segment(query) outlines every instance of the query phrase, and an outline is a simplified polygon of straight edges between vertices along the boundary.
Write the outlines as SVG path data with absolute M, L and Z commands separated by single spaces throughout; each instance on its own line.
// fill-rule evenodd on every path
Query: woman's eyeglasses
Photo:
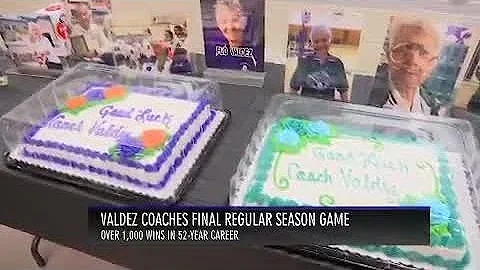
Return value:
M 412 54 L 417 54 L 422 62 L 427 63 L 437 60 L 439 56 L 433 54 L 429 51 L 422 45 L 417 43 L 401 43 L 393 47 L 390 52 L 391 58 L 394 62 L 401 63 L 407 61 Z

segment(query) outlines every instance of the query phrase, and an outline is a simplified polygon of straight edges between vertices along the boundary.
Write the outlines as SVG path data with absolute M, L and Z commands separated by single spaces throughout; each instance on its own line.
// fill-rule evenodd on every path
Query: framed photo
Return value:
M 464 80 L 466 81 L 470 81 L 475 74 L 476 71 L 480 60 L 480 41 L 478 41 L 474 52 L 471 60 L 467 69 L 465 73 Z
M 75 55 L 84 55 L 88 53 L 89 51 L 87 43 L 84 37 L 85 36 L 73 36 L 75 37 L 71 37 L 71 43 L 73 51 Z

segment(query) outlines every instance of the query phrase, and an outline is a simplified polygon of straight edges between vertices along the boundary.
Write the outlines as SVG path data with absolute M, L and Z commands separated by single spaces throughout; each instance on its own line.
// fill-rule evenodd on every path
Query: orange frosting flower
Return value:
M 105 90 L 105 91 L 104 95 L 106 99 L 119 99 L 124 97 L 127 93 L 127 91 L 125 87 L 121 85 L 115 85 L 117 86 L 113 86 Z
M 65 104 L 66 108 L 70 110 L 76 110 L 83 107 L 88 103 L 88 99 L 86 97 L 82 96 L 75 96 L 68 99 Z
M 167 138 L 167 135 L 165 131 L 157 129 L 153 129 L 151 130 L 147 130 L 143 132 L 142 136 L 142 140 L 143 144 L 146 149 L 154 149 L 162 146 L 165 142 Z

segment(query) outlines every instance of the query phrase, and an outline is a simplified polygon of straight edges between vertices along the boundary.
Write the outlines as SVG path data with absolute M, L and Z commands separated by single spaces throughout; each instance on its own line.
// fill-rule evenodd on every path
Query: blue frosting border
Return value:
M 186 146 L 181 155 L 175 159 L 173 166 L 171 166 L 162 180 L 155 184 L 145 182 L 137 178 L 131 177 L 128 175 L 113 171 L 108 169 L 100 168 L 93 166 L 52 155 L 45 154 L 43 153 L 31 152 L 23 148 L 22 155 L 32 158 L 46 161 L 64 166 L 68 166 L 75 169 L 79 169 L 83 171 L 88 171 L 91 173 L 95 173 L 99 175 L 105 175 L 116 180 L 125 181 L 135 185 L 147 188 L 161 189 L 166 185 L 178 167 L 182 164 L 184 159 L 192 149 L 206 129 L 211 124 L 217 113 L 212 110 L 209 117 L 207 119 L 202 125 L 200 129 Z
M 272 197 L 262 192 L 268 177 L 268 173 L 273 166 L 275 154 L 273 143 L 271 139 L 273 135 L 280 129 L 280 124 L 275 124 L 267 136 L 266 142 L 262 148 L 255 172 L 255 182 L 248 188 L 247 193 L 243 199 L 244 203 L 252 203 L 269 206 L 301 206 L 294 200 L 277 197 Z M 441 189 L 441 193 L 446 195 L 451 214 L 455 220 L 449 224 L 450 228 L 453 233 L 453 240 L 445 243 L 433 243 L 437 246 L 454 247 L 460 247 L 465 245 L 465 241 L 463 233 L 463 229 L 457 219 L 458 215 L 456 207 L 456 196 L 451 186 L 451 180 L 449 176 L 449 168 L 444 150 L 441 147 L 438 151 L 439 169 L 443 172 L 440 181 Z M 385 255 L 396 258 L 406 258 L 413 261 L 428 263 L 434 266 L 446 267 L 448 269 L 463 269 L 470 263 L 470 253 L 467 248 L 465 255 L 460 261 L 454 260 L 448 260 L 436 255 L 430 256 L 426 256 L 420 253 L 413 251 L 406 251 L 396 246 L 360 246 L 357 247 L 369 251 L 385 253 Z M 415 140 L 408 139 L 404 142 L 410 142 L 415 143 Z M 350 129 L 343 129 L 347 134 Z M 379 138 L 385 136 L 379 135 Z

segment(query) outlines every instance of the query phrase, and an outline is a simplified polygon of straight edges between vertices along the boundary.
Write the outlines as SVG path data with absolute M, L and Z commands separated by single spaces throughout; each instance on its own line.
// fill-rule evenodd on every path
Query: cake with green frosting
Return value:
M 429 206 L 431 211 L 431 246 L 380 246 L 342 247 L 358 253 L 427 268 L 454 269 L 467 269 L 472 259 L 465 231 L 465 222 L 462 218 L 457 201 L 459 195 L 454 188 L 453 181 L 465 181 L 464 173 L 456 173 L 462 165 L 461 158 L 446 151 L 439 146 L 410 134 L 398 133 L 385 135 L 389 132 L 356 129 L 346 126 L 337 125 L 321 120 L 307 120 L 295 118 L 283 118 L 275 123 L 269 130 L 256 160 L 251 179 L 242 189 L 240 199 L 242 205 L 253 206 Z M 469 195 L 465 185 L 465 194 Z

